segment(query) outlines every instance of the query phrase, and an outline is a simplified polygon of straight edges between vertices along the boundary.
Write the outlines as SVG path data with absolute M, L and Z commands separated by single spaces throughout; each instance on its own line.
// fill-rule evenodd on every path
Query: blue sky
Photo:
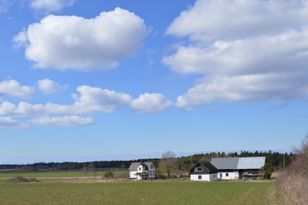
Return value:
M 290 151 L 296 146 L 307 132 L 308 112 L 307 106 L 308 88 L 307 76 L 308 50 L 308 1 L 252 1 L 236 0 L 230 1 L 196 0 L 147 1 L 53 0 L 0 0 L 0 22 L 2 29 L 0 36 L 0 163 L 25 163 L 41 161 L 73 161 L 123 159 L 160 156 L 164 151 L 171 150 L 180 154 L 214 151 L 265 150 Z

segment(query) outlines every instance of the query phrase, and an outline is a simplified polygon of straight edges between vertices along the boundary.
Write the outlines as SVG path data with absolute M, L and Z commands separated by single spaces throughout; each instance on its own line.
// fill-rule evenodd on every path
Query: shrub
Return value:
M 38 179 L 34 178 L 26 178 L 22 176 L 18 176 L 7 180 L 7 182 L 12 183 L 23 183 L 36 182 L 40 182 Z
M 263 172 L 265 180 L 266 179 L 270 179 L 273 172 L 273 167 L 270 163 L 266 163 L 263 168 Z
M 104 177 L 110 179 L 114 177 L 114 173 L 111 171 L 109 170 L 104 173 Z

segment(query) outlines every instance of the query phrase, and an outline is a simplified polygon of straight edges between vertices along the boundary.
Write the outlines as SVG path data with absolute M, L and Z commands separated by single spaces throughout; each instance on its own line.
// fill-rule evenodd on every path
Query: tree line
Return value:
M 226 152 L 213 152 L 177 157 L 174 153 L 169 151 L 164 153 L 161 158 L 147 159 L 125 160 L 100 161 L 84 162 L 56 162 L 44 163 L 44 162 L 29 164 L 6 164 L 0 165 L 0 170 L 19 170 L 40 171 L 57 170 L 61 171 L 71 170 L 69 171 L 78 170 L 82 170 L 88 167 L 91 167 L 95 169 L 128 169 L 131 163 L 137 161 L 152 161 L 160 173 L 170 176 L 171 174 L 180 175 L 190 170 L 193 166 L 195 164 L 202 160 L 209 160 L 214 157 L 245 157 L 262 156 L 266 156 L 266 163 L 271 165 L 274 170 L 281 169 L 287 166 L 295 158 L 296 154 L 292 153 L 284 153 L 269 151 L 260 151 L 252 152 L 248 151 L 234 152 L 224 153 Z

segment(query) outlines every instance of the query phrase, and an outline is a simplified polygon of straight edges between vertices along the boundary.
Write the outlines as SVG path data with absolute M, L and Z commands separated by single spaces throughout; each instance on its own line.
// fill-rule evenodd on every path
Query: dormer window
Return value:
M 138 171 L 142 171 L 142 167 L 140 165 L 138 168 Z

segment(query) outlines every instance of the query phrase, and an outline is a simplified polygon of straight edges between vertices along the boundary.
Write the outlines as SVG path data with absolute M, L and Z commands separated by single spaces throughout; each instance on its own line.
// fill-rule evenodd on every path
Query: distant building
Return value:
M 190 171 L 190 180 L 195 181 L 214 181 L 218 180 L 218 172 L 217 168 L 207 161 L 206 161 L 196 164 Z
M 263 177 L 262 170 L 265 164 L 265 157 L 237 157 L 235 158 L 212 158 L 211 162 L 218 170 L 218 178 L 222 180 L 227 180 L 248 179 L 260 179 Z
M 134 162 L 130 165 L 129 170 L 129 175 L 130 179 L 143 180 L 151 179 L 155 179 L 155 168 L 153 163 L 151 162 Z

